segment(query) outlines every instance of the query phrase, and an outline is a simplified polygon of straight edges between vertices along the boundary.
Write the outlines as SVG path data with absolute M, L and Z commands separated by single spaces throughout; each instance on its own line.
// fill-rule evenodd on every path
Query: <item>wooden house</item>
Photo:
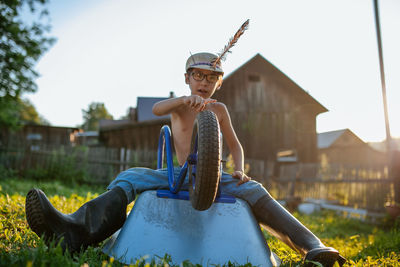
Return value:
M 260 180 L 265 180 L 276 170 L 279 160 L 287 158 L 289 162 L 314 163 L 318 160 L 317 145 L 316 122 L 317 115 L 328 110 L 293 81 L 258 53 L 252 58 L 228 76 L 224 78 L 224 82 L 220 90 L 216 92 L 213 98 L 225 103 L 231 115 L 232 123 L 243 146 L 246 158 L 250 165 L 250 173 Z
M 376 150 L 362 140 L 349 129 L 342 129 L 340 130 L 318 133 L 318 156 L 319 162 L 324 162 L 326 164 L 365 166 L 372 166 L 383 165 L 385 162 L 385 153 Z
M 28 124 L 23 126 L 18 130 L 14 132 L 10 131 L 4 131 L 2 135 L 2 140 L 0 140 L 0 144 L 4 146 L 15 147 L 26 146 L 30 146 L 32 150 L 38 150 L 47 147 L 72 146 L 75 138 L 75 134 L 79 132 L 79 128 L 69 127 L 54 126 L 44 125 Z
M 104 127 L 100 128 L 100 142 L 108 147 L 123 148 L 142 150 L 156 151 L 157 151 L 158 141 L 160 130 L 163 125 L 170 125 L 170 120 L 168 117 L 163 119 L 146 121 L 142 122 L 135 122 L 127 123 L 123 125 L 111 125 Z
M 145 167 L 154 167 L 157 157 L 158 141 L 161 127 L 164 125 L 170 125 L 170 116 L 158 117 L 151 113 L 153 104 L 161 100 L 167 99 L 167 97 L 160 98 L 154 97 L 138 97 L 137 102 L 137 106 L 135 110 L 135 116 L 127 120 L 114 120 L 100 121 L 99 138 L 100 143 L 108 147 L 120 148 L 134 150 L 136 151 L 140 158 L 135 160 L 144 164 Z
M 279 161 L 309 163 L 318 161 L 316 126 L 316 116 L 328 110 L 324 107 L 282 72 L 260 55 L 258 54 L 225 78 L 222 87 L 213 97 L 226 104 L 231 116 L 233 125 L 245 152 L 246 161 L 250 166 L 250 174 L 261 181 L 266 180 L 273 172 Z M 151 150 L 154 155 L 157 148 L 158 137 L 161 126 L 169 122 L 169 117 L 159 120 L 151 120 L 104 127 L 100 127 L 100 139 L 102 143 L 108 146 Z M 226 148 L 223 156 L 227 156 Z M 139 117 L 141 110 L 137 110 Z M 151 110 L 152 103 L 148 105 Z
M 97 146 L 99 143 L 99 135 L 98 131 L 82 131 L 75 133 L 74 137 L 74 141 L 75 145 L 82 146 Z

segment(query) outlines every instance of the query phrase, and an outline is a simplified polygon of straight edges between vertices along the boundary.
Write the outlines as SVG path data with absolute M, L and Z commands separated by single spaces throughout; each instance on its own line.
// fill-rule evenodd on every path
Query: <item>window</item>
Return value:
M 26 140 L 42 140 L 42 136 L 41 134 L 31 133 L 29 134 L 28 134 L 26 138 L 28 139 Z
M 260 82 L 261 79 L 259 75 L 251 74 L 249 74 L 248 79 L 250 82 Z

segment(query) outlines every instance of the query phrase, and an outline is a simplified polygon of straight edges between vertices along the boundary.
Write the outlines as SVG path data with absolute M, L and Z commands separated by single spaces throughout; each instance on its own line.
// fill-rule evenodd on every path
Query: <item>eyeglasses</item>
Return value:
M 219 79 L 220 75 L 216 74 L 205 74 L 201 72 L 199 72 L 193 71 L 191 74 L 194 80 L 198 81 L 202 81 L 205 77 L 208 82 L 213 83 L 217 82 Z

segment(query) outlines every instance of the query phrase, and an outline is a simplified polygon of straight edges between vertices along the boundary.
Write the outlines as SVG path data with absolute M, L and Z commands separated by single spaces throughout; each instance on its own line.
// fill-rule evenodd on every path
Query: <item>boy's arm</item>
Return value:
M 213 99 L 204 99 L 199 96 L 195 95 L 191 95 L 189 96 L 184 96 L 176 98 L 171 98 L 164 100 L 158 102 L 153 105 L 152 111 L 154 115 L 161 116 L 170 114 L 176 111 L 177 109 L 186 105 L 198 111 L 200 111 L 204 110 L 206 105 L 209 103 L 217 102 Z
M 244 172 L 244 154 L 243 149 L 239 141 L 233 128 L 229 114 L 227 109 L 224 104 L 220 103 L 219 107 L 220 111 L 220 117 L 219 119 L 221 131 L 227 144 L 233 159 L 235 168 L 232 176 L 239 179 L 238 185 L 242 184 L 251 180 L 251 178 L 247 176 Z
M 177 109 L 182 106 L 183 106 L 183 100 L 184 96 L 176 98 L 171 98 L 164 100 L 158 102 L 153 105 L 152 111 L 154 115 L 159 116 L 167 115 L 172 113 Z

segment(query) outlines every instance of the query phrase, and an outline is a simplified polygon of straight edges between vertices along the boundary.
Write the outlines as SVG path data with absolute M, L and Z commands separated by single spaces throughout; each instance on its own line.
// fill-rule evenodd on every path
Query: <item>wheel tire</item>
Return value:
M 195 120 L 191 143 L 191 153 L 193 153 L 196 141 L 196 135 L 198 144 L 197 155 L 196 172 L 194 178 L 192 172 L 193 166 L 189 164 L 189 191 L 192 207 L 197 210 L 206 210 L 211 206 L 215 199 L 217 193 L 219 182 L 221 169 L 220 168 L 221 159 L 220 142 L 220 130 L 218 121 L 216 115 L 211 111 L 206 110 L 199 113 Z

